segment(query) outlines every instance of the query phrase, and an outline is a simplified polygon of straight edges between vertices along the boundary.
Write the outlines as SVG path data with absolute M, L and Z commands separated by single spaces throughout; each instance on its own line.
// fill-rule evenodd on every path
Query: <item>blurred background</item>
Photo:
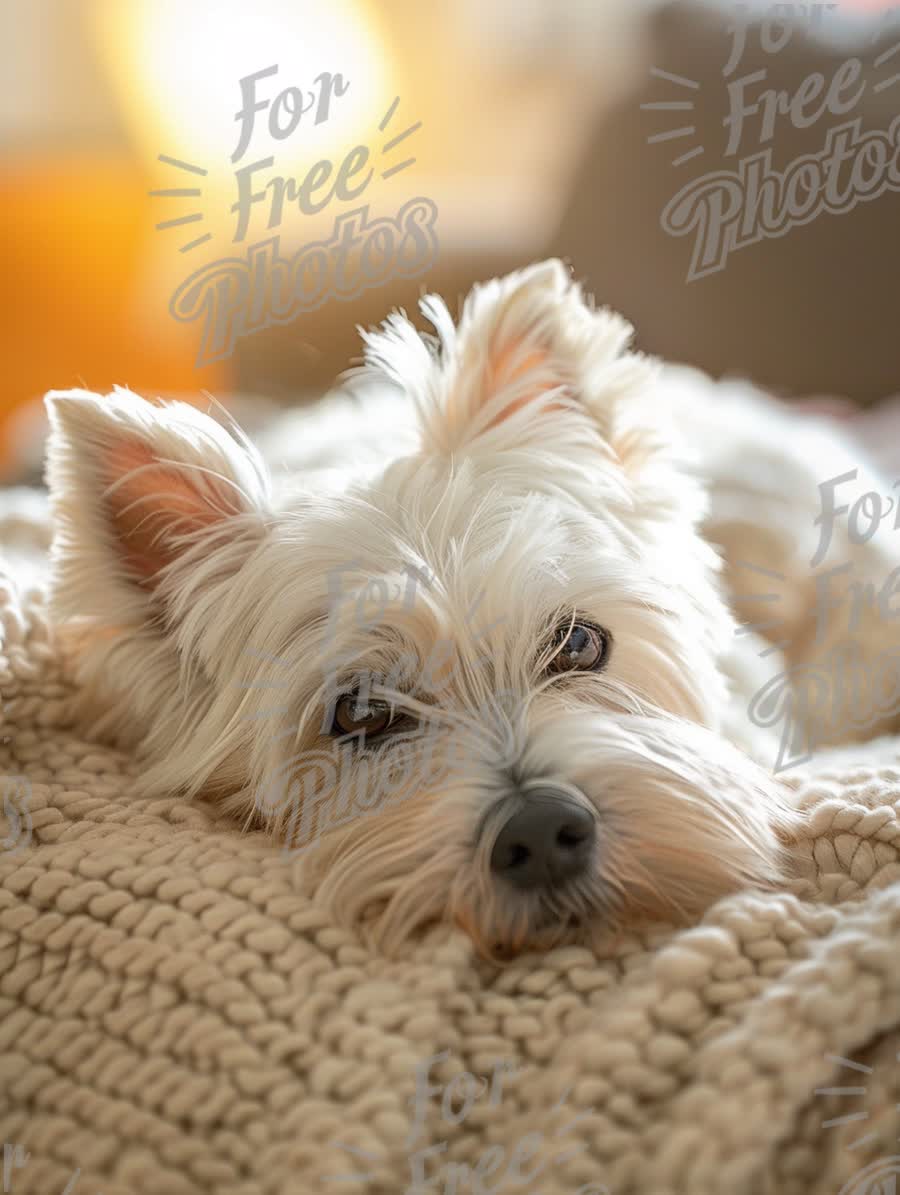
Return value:
M 211 393 L 252 429 L 276 407 L 308 401 L 325 392 L 359 354 L 357 326 L 375 324 L 397 305 L 412 313 L 423 291 L 440 291 L 454 307 L 472 283 L 553 252 L 565 256 L 599 301 L 621 310 L 637 327 L 639 348 L 720 374 L 742 374 L 786 398 L 873 403 L 900 390 L 897 280 L 900 276 L 900 196 L 894 189 L 733 251 L 720 270 L 689 280 L 695 237 L 667 232 L 660 219 L 671 197 L 688 184 L 768 148 L 778 169 L 823 148 L 830 129 L 858 118 L 860 130 L 888 130 L 900 104 L 900 22 L 888 4 L 873 0 L 796 4 L 655 3 L 651 0 L 464 0 L 430 5 L 411 0 L 36 0 L 1 0 L 0 5 L 0 254 L 4 302 L 0 333 L 0 479 L 19 483 L 40 478 L 41 395 L 50 388 L 127 386 L 146 395 L 176 395 L 206 405 Z M 369 223 L 392 219 L 414 198 L 436 208 L 432 244 L 417 272 L 390 252 L 390 237 L 347 253 L 369 255 L 367 284 L 353 296 L 329 279 L 314 307 L 297 312 L 275 295 L 281 275 L 248 265 L 248 249 L 277 235 L 281 259 L 336 238 L 341 218 L 365 205 Z M 769 88 L 791 95 L 820 73 L 825 91 L 843 62 L 856 55 L 863 65 L 852 108 L 800 120 L 776 105 L 768 133 L 757 111 L 737 152 L 728 148 L 729 81 L 761 70 L 754 96 Z M 237 236 L 238 168 L 273 158 L 248 177 L 247 227 Z M 205 320 L 231 321 L 217 353 L 203 350 Z M 237 113 L 256 102 L 250 143 L 235 160 L 242 123 Z M 746 25 L 739 65 L 726 77 L 737 17 Z M 177 293 L 196 317 L 176 319 L 169 307 Z M 249 102 L 239 81 L 257 75 Z

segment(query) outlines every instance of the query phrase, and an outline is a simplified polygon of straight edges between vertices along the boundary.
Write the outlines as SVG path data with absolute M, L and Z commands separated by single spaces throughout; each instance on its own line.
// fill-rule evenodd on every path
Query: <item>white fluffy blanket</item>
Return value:
M 78 701 L 46 623 L 30 553 L 47 542 L 42 501 L 23 493 L 5 500 L 0 539 L 8 548 L 0 593 L 0 1127 L 3 1190 L 24 1195 L 128 1195 L 485 1192 L 735 1195 L 889 1192 L 900 1169 L 900 1033 L 900 742 L 886 740 L 817 758 L 802 776 L 801 799 L 810 814 L 799 879 L 789 893 L 737 895 L 716 905 L 697 928 L 623 940 L 608 960 L 572 947 L 496 970 L 474 960 L 465 937 L 438 930 L 400 962 L 374 957 L 294 891 L 291 862 L 260 834 L 241 834 L 208 804 L 132 797 L 133 760 L 82 738 L 73 719 Z

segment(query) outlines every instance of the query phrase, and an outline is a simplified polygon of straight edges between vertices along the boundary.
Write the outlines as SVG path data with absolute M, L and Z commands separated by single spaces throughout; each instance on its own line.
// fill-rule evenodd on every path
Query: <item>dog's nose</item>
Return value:
M 517 800 L 518 807 L 501 829 L 491 852 L 490 865 L 493 872 L 518 888 L 529 889 L 552 887 L 576 878 L 587 869 L 596 837 L 595 821 L 592 813 L 567 795 L 553 790 L 536 790 Z

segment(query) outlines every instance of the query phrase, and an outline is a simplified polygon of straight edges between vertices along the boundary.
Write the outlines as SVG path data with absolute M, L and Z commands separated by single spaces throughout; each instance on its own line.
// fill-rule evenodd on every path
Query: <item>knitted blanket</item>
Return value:
M 0 1137 L 3 1190 L 19 1195 L 304 1195 L 311 1193 L 489 1192 L 730 1195 L 892 1192 L 900 1166 L 900 949 L 900 741 L 884 740 L 815 758 L 795 779 L 808 822 L 794 885 L 778 895 L 744 893 L 722 901 L 695 928 L 622 938 L 608 959 L 571 946 L 496 969 L 474 958 L 467 939 L 452 929 L 435 930 L 400 960 L 379 958 L 297 893 L 293 861 L 261 833 L 242 833 L 210 803 L 133 797 L 134 759 L 84 739 L 76 720 L 78 696 L 45 618 L 39 572 L 26 549 L 47 543 L 42 500 L 20 493 L 0 521 L 0 541 L 9 549 L 0 588 Z

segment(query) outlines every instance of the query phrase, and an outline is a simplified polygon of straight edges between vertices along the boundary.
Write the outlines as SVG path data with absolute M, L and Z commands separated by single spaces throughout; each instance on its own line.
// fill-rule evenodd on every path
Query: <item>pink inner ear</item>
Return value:
M 510 367 L 520 347 L 519 343 L 515 343 L 501 352 L 489 366 L 487 380 L 487 394 L 491 395 L 523 378 L 529 373 L 547 365 L 548 353 L 542 349 L 535 349 L 517 361 L 515 368 Z M 510 416 L 525 407 L 549 387 L 545 384 L 540 385 L 536 384 L 533 389 L 526 391 L 517 399 L 509 403 L 490 423 L 487 430 L 498 425 Z M 554 403 L 549 407 L 561 409 L 562 404 Z
M 149 584 L 158 572 L 176 558 L 180 550 L 176 537 L 209 528 L 229 515 L 239 513 L 232 494 L 223 493 L 228 487 L 216 486 L 207 498 L 192 480 L 193 470 L 161 463 L 148 446 L 132 441 L 123 441 L 110 449 L 106 461 L 108 482 L 115 487 L 105 498 L 115 537 L 124 561 L 142 583 Z M 205 482 L 210 474 L 200 473 Z

